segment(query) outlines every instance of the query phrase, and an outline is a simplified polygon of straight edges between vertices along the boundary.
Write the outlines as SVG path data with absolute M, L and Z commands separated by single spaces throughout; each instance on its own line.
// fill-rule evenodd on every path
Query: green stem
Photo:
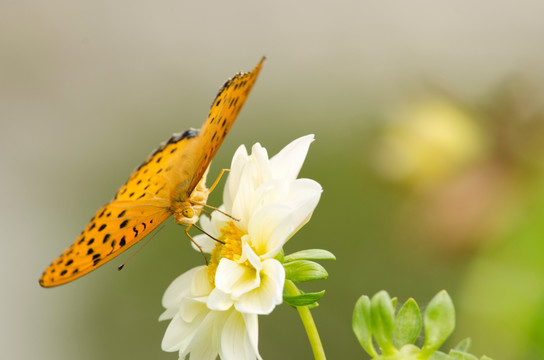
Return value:
M 308 306 L 299 306 L 301 307 L 296 307 L 303 324 L 307 333 L 308 338 L 314 355 L 314 359 L 319 360 L 325 360 L 326 358 L 320 338 L 314 321 Z M 299 295 L 302 293 L 300 291 L 292 281 L 286 279 L 284 289 L 287 294 L 293 296 Z

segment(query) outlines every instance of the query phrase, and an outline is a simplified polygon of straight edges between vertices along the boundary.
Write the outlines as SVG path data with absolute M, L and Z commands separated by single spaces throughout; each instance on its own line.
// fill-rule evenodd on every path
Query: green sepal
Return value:
M 326 250 L 318 249 L 308 249 L 306 250 L 299 251 L 292 254 L 286 255 L 284 258 L 284 262 L 289 262 L 299 260 L 336 260 L 336 257 L 330 252 Z
M 471 344 L 471 340 L 470 338 L 466 338 L 464 339 L 456 345 L 454 349 L 459 351 L 468 352 L 469 349 Z
M 453 349 L 449 353 L 449 358 L 452 360 L 477 360 L 479 359 L 475 356 L 471 354 L 461 351 Z
M 355 304 L 352 320 L 352 328 L 359 342 L 365 351 L 373 358 L 378 356 L 372 342 L 372 333 L 370 321 L 371 315 L 371 302 L 368 296 L 362 295 Z
M 371 323 L 372 333 L 382 351 L 383 355 L 387 356 L 395 354 L 396 350 L 393 345 L 392 340 L 392 334 L 394 327 L 394 310 L 391 299 L 387 292 L 383 290 L 374 295 L 371 301 Z
M 435 351 L 429 358 L 429 360 L 450 360 L 450 357 L 446 354 L 442 352 L 438 351 Z
M 298 260 L 290 262 L 284 264 L 284 267 L 286 275 L 286 279 L 290 280 L 294 282 L 304 282 L 308 281 L 324 279 L 328 277 L 328 274 L 324 267 L 319 264 L 312 261 L 304 260 Z
M 397 348 L 400 348 L 407 344 L 414 344 L 420 333 L 422 328 L 422 321 L 420 309 L 414 299 L 410 298 L 403 305 L 397 314 L 394 323 L 393 337 L 394 337 Z
M 428 305 L 424 313 L 425 341 L 422 351 L 428 354 L 431 354 L 438 349 L 451 334 L 455 327 L 455 310 L 451 299 L 444 289 L 435 295 Z
M 274 258 L 279 261 L 279 262 L 283 264 L 285 260 L 285 257 L 283 247 L 280 251 Z
M 288 304 L 295 307 L 300 306 L 308 306 L 317 302 L 324 294 L 325 290 L 321 291 L 312 293 L 305 293 L 298 295 L 283 295 L 283 300 Z

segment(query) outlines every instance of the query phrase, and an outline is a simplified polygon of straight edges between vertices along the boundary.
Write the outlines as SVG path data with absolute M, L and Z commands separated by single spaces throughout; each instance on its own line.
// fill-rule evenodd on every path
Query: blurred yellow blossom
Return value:
M 405 183 L 417 189 L 425 189 L 453 175 L 480 158 L 485 148 L 485 142 L 480 129 L 473 116 L 466 111 L 446 100 L 430 100 L 404 108 L 394 114 L 386 125 L 382 136 L 378 141 L 378 146 L 375 156 L 375 166 L 380 175 L 391 181 Z

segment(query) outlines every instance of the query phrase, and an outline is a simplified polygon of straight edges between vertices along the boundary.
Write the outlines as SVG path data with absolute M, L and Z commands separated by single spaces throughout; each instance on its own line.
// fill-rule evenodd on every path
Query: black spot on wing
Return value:
M 183 132 L 172 135 L 167 141 L 163 143 L 136 169 L 138 170 L 149 163 L 154 156 L 160 153 L 170 144 L 174 144 L 184 139 L 189 139 L 195 137 L 199 134 L 199 130 L 195 129 L 190 129 Z M 161 158 L 156 160 L 159 162 Z
M 103 244 L 104 244 L 109 240 L 110 236 L 109 232 L 108 234 L 105 235 L 103 239 Z

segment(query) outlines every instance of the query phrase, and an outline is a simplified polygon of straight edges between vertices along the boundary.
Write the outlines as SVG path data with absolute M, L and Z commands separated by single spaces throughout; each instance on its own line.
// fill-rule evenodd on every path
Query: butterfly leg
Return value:
M 211 193 L 218 184 L 220 180 L 224 174 L 226 172 L 230 172 L 230 169 L 222 169 L 218 176 L 214 182 L 209 189 L 209 193 Z
M 200 245 L 197 243 L 189 233 L 189 229 L 193 226 L 191 225 L 190 225 L 185 228 L 185 230 L 186 236 L 190 239 L 193 244 L 198 248 L 204 258 L 207 267 L 208 263 L 208 260 Z
M 215 210 L 232 219 L 235 221 L 241 221 L 231 215 L 226 213 L 219 209 L 213 206 L 209 205 L 204 202 L 200 202 L 192 201 L 190 202 L 194 205 L 199 205 L 210 209 Z M 230 169 L 221 169 L 220 173 L 214 182 L 211 186 L 208 191 L 208 193 L 211 193 L 218 184 L 225 172 L 230 172 Z

